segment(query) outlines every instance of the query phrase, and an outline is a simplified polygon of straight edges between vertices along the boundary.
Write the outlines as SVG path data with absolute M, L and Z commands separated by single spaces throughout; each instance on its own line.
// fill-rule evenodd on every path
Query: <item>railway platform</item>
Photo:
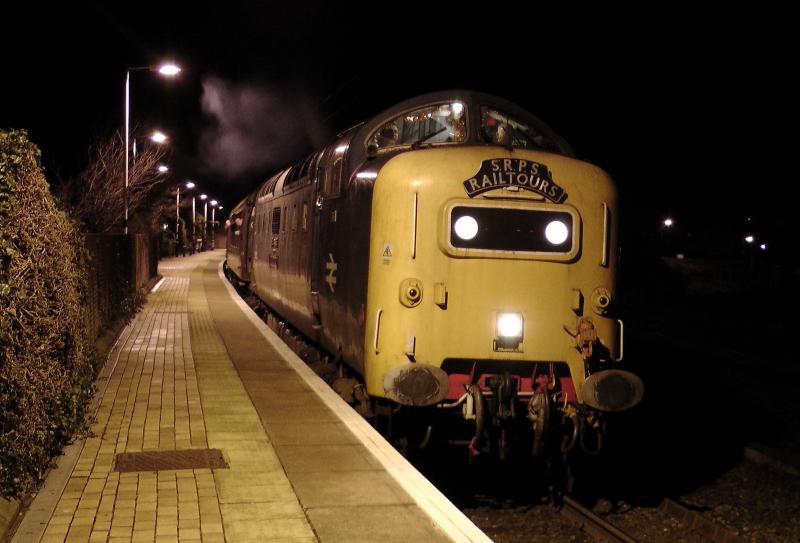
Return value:
M 13 543 L 44 542 L 261 542 L 393 542 L 490 541 L 482 533 L 295 356 L 239 298 L 221 274 L 223 250 L 161 261 L 158 271 L 163 277 L 150 294 L 143 308 L 118 338 L 98 379 L 93 421 L 87 437 L 70 445 L 23 516 L 12 539 Z

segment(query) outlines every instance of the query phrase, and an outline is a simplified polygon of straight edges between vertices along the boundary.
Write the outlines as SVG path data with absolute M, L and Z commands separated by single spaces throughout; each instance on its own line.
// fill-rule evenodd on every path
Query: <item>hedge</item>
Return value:
M 83 424 L 85 406 L 93 391 L 92 383 L 96 367 L 88 339 L 82 307 L 86 290 L 83 241 L 79 229 L 55 205 L 41 167 L 39 149 L 28 140 L 26 131 L 0 131 L 0 494 L 9 497 L 18 496 L 33 489 L 42 478 L 52 458 Z

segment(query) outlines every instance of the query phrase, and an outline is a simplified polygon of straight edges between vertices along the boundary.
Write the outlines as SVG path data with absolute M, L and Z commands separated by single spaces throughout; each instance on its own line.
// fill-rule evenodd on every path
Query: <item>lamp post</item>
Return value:
M 207 234 L 207 204 L 208 206 L 207 198 L 208 198 L 206 194 L 201 194 L 200 199 L 204 201 L 204 210 L 203 235 L 203 239 L 205 242 L 205 238 Z
M 192 236 L 190 248 L 192 255 L 195 250 L 196 230 L 195 226 L 196 216 L 196 207 L 195 203 L 196 197 L 193 193 L 192 200 Z
M 180 184 L 177 188 L 176 199 L 176 235 L 179 236 L 180 234 L 180 215 L 179 211 L 180 207 Z M 186 189 L 189 190 L 195 187 L 195 184 L 191 181 L 187 180 L 185 183 Z
M 125 162 L 124 166 L 125 174 L 124 195 L 124 208 L 123 231 L 124 235 L 128 233 L 128 218 L 129 214 L 128 203 L 129 172 L 130 134 L 130 72 L 135 71 L 147 70 L 150 71 L 156 71 L 165 76 L 173 76 L 178 74 L 182 70 L 172 62 L 158 66 L 127 67 L 126 72 L 124 91 L 124 101 L 125 151 Z
M 217 200 L 211 200 L 212 210 L 212 218 L 211 249 L 214 250 L 215 248 L 215 211 L 218 204 Z

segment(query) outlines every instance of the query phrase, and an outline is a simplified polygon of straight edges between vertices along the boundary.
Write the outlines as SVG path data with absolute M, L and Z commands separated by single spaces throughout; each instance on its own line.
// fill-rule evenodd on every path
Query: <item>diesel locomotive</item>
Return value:
M 616 312 L 618 194 L 611 178 L 598 167 L 576 159 L 568 144 L 539 119 L 510 101 L 471 90 L 428 94 L 407 100 L 342 133 L 332 144 L 268 178 L 231 211 L 228 222 L 227 273 L 257 296 L 278 316 L 362 379 L 367 397 L 400 410 L 426 410 L 441 420 L 459 419 L 472 455 L 492 450 L 503 457 L 513 441 L 524 440 L 534 454 L 580 446 L 591 453 L 601 446 L 605 413 L 630 409 L 643 398 L 643 385 L 635 375 L 616 367 L 623 356 L 623 324 Z

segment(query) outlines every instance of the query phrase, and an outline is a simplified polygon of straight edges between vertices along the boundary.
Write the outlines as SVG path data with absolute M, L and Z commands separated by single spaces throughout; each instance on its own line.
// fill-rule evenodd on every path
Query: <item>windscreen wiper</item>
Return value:
M 419 148 L 422 143 L 431 138 L 443 132 L 447 129 L 447 125 L 437 130 L 429 133 L 420 138 L 411 144 L 411 149 L 415 150 Z

